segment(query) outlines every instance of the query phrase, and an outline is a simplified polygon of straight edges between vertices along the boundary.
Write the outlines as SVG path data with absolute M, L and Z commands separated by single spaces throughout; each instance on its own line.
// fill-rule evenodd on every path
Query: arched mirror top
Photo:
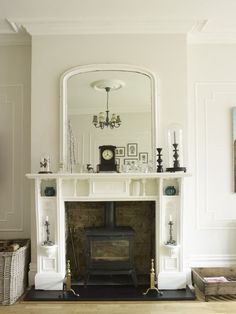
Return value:
M 85 166 L 90 163 L 95 170 L 99 160 L 98 147 L 101 145 L 113 145 L 119 148 L 116 161 L 120 166 L 120 170 L 124 166 L 131 166 L 135 164 L 146 163 L 155 168 L 157 132 L 157 80 L 154 74 L 150 71 L 141 67 L 121 64 L 95 64 L 75 67 L 67 71 L 62 75 L 60 83 L 61 102 L 60 105 L 60 161 L 64 170 L 71 171 L 86 171 Z M 101 121 L 106 119 L 106 110 L 109 110 L 109 120 L 116 120 L 115 128 L 110 125 L 105 125 L 101 128 Z M 130 144 L 134 144 L 135 152 L 129 152 Z

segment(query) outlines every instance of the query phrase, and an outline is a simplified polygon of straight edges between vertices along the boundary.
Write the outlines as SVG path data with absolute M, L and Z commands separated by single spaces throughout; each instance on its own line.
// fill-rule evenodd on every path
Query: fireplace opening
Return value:
M 118 202 L 67 202 L 65 207 L 66 209 L 66 224 L 67 228 L 66 243 L 66 259 L 70 259 L 72 271 L 72 278 L 75 284 L 112 284 L 144 284 L 148 282 L 151 258 L 155 257 L 155 202 L 151 201 L 120 201 Z
M 133 244 L 135 232 L 130 226 L 116 226 L 115 219 L 116 221 L 116 206 L 115 202 L 105 202 L 104 209 L 104 226 L 100 227 L 91 227 L 85 228 L 86 242 L 86 269 L 85 286 L 88 283 L 90 275 L 131 275 L 134 286 L 137 286 L 137 282 L 136 271 L 134 265 L 134 257 Z

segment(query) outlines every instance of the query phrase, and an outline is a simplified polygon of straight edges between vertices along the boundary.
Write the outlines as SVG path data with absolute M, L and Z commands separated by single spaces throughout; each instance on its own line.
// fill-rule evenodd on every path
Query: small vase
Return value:
M 55 187 L 46 187 L 44 191 L 45 195 L 46 196 L 50 197 L 51 196 L 55 196 L 56 192 L 54 188 Z
M 168 196 L 176 195 L 176 188 L 173 186 L 167 186 L 165 190 L 165 195 L 170 195 Z

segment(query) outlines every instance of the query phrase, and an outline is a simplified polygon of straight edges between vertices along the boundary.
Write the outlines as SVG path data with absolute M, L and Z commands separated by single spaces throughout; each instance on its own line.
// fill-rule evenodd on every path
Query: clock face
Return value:
M 113 155 L 113 152 L 109 149 L 105 149 L 102 154 L 102 157 L 106 160 L 108 160 L 112 159 Z

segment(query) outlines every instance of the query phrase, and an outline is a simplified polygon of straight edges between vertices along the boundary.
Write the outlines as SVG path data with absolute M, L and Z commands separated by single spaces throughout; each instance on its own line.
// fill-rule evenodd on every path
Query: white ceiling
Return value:
M 0 0 L 0 34 L 13 34 L 25 31 L 32 35 L 99 33 L 188 33 L 191 41 L 216 41 L 225 42 L 236 41 L 236 0 L 121 0 L 117 1 L 113 0 L 17 0 Z
M 105 112 L 106 108 L 106 92 L 102 90 L 99 91 L 90 86 L 92 83 L 99 80 L 120 80 L 125 84 L 122 88 L 110 92 L 109 99 L 109 105 L 110 113 L 128 113 L 145 112 L 143 113 L 151 112 L 151 104 L 152 100 L 151 97 L 152 93 L 151 88 L 151 82 L 149 77 L 140 73 L 128 71 L 108 70 L 110 71 L 96 71 L 80 73 L 71 77 L 68 82 L 68 95 L 67 102 L 69 114 L 99 114 L 99 112 Z

